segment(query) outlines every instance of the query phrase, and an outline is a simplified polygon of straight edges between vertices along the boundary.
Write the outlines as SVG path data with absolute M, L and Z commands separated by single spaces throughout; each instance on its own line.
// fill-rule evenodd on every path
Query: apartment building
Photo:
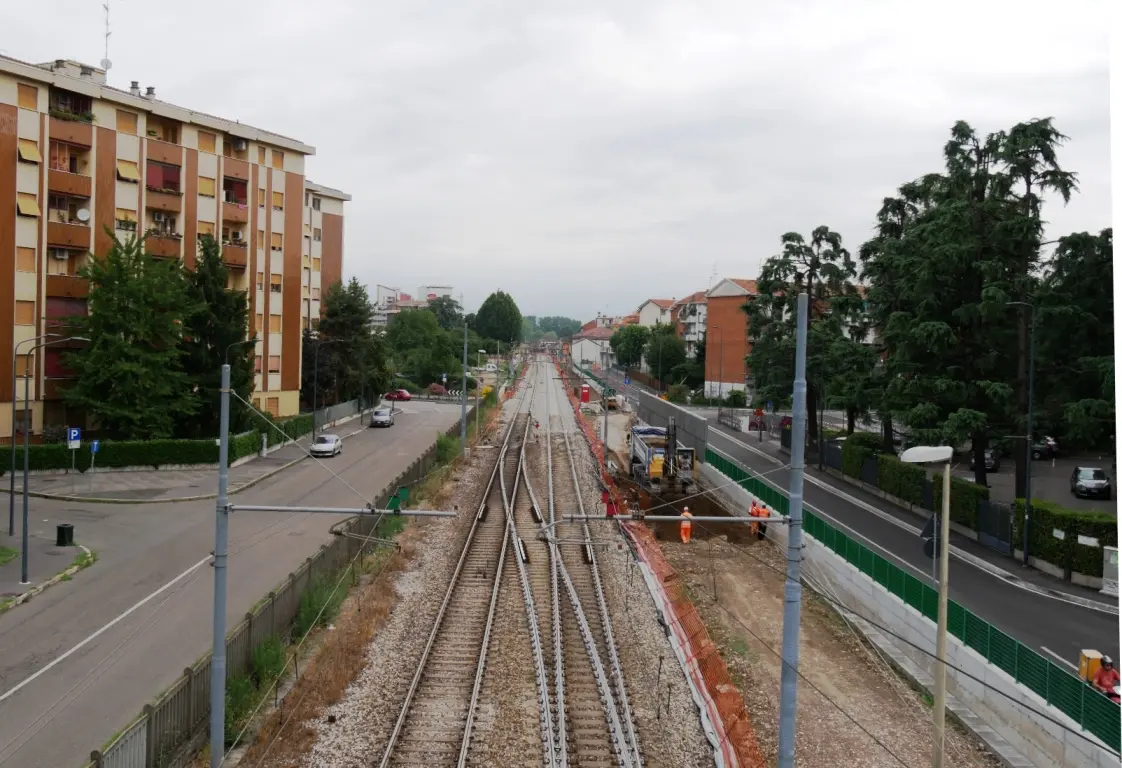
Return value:
M 725 278 L 705 293 L 706 309 L 706 323 L 705 396 L 726 396 L 733 390 L 745 390 L 751 399 L 751 378 L 746 359 L 750 349 L 748 337 L 748 317 L 743 308 L 749 299 L 757 293 L 755 280 Z
M 670 323 L 675 326 L 676 334 L 684 341 L 688 358 L 694 358 L 697 353 L 697 348 L 705 336 L 707 324 L 707 300 L 705 291 L 698 291 L 674 303 L 670 311 Z
M 104 71 L 65 59 L 37 65 L 0 56 L 0 435 L 9 435 L 15 396 L 17 429 L 40 433 L 44 425 L 74 425 L 83 415 L 68 412 L 59 395 L 69 379 L 58 348 L 13 358 L 16 345 L 48 332 L 53 318 L 86 312 L 89 284 L 76 274 L 91 253 L 102 256 L 112 246 L 109 231 L 121 236 L 147 233 L 146 250 L 157 258 L 180 259 L 188 269 L 194 267 L 199 237 L 209 234 L 221 242 L 222 256 L 231 271 L 231 287 L 249 291 L 251 331 L 258 333 L 255 401 L 264 409 L 281 416 L 298 413 L 301 364 L 301 331 L 319 317 L 321 292 L 342 275 L 343 204 L 349 195 L 306 181 L 305 163 L 315 148 L 291 138 L 160 101 L 151 86 L 143 93 L 135 80 L 128 91 L 108 86 Z M 31 397 L 23 403 L 24 381 L 30 377 Z

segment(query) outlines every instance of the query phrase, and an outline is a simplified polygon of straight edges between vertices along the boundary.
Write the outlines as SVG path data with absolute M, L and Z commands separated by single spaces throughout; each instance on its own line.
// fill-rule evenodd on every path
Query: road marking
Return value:
M 1041 646 L 1040 649 L 1062 664 L 1078 672 L 1078 666 L 1065 658 L 1046 647 Z
M 78 651 L 152 600 L 172 587 L 203 565 L 211 561 L 212 556 L 208 555 L 123 612 L 65 652 L 31 675 L 0 695 L 0 702 L 4 701 Z

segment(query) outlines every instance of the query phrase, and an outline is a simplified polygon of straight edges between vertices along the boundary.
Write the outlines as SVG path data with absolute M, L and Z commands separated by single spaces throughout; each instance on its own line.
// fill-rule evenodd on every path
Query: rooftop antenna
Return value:
M 102 4 L 105 12 L 105 32 L 104 37 L 105 41 L 104 56 L 100 63 L 101 68 L 107 73 L 111 69 L 112 63 L 109 57 L 109 39 L 111 35 L 110 26 L 110 11 L 109 0 Z
M 718 263 L 714 262 L 712 272 L 710 276 L 708 289 L 712 289 L 714 285 L 717 280 L 717 264 Z

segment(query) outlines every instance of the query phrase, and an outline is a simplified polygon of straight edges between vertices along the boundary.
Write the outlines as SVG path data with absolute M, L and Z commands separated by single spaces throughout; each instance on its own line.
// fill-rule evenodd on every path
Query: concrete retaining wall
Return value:
M 947 691 L 1033 765 L 1042 768 L 1117 768 L 1120 760 L 1100 741 L 1082 729 L 1080 725 L 985 660 L 950 634 L 947 639 Z M 831 592 L 830 597 L 902 638 L 894 640 L 894 648 L 881 648 L 890 656 L 906 655 L 904 666 L 913 666 L 929 675 L 935 674 L 935 625 L 818 541 L 804 534 L 804 575 L 815 589 L 825 585 Z M 724 499 L 731 510 L 747 511 L 754 497 L 707 464 L 699 464 L 702 483 Z M 785 525 L 770 525 L 768 537 L 785 547 L 787 534 Z M 998 754 L 1006 765 L 1026 764 L 1008 756 Z M 976 735 L 991 743 L 982 732 Z
M 670 416 L 675 417 L 679 443 L 694 449 L 699 462 L 704 458 L 707 444 L 708 423 L 705 419 L 678 406 L 645 393 L 640 393 L 636 396 L 629 396 L 635 404 L 636 413 L 641 420 L 653 426 L 664 427 L 668 426 Z

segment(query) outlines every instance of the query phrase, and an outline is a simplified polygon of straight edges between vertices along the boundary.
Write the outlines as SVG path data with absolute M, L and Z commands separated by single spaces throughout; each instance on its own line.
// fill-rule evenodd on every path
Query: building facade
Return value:
M 707 322 L 707 301 L 705 291 L 698 291 L 678 301 L 672 306 L 670 321 L 675 326 L 678 337 L 684 341 L 688 358 L 693 359 L 697 354 L 697 347 L 705 337 Z
M 733 390 L 746 391 L 751 399 L 751 379 L 746 360 L 750 347 L 748 340 L 748 316 L 742 307 L 757 293 L 755 281 L 743 279 L 725 278 L 705 293 L 706 314 L 705 395 L 709 397 L 726 396 Z
M 319 317 L 321 294 L 331 282 L 342 277 L 343 193 L 307 182 L 304 164 L 315 148 L 280 135 L 156 100 L 154 88 L 121 90 L 107 85 L 104 71 L 64 59 L 37 66 L 0 56 L 0 435 L 10 434 L 14 412 L 17 429 L 39 434 L 44 425 L 73 425 L 84 417 L 68 412 L 60 396 L 69 378 L 58 349 L 14 357 L 16 345 L 46 333 L 53 318 L 85 313 L 89 285 L 77 274 L 91 254 L 102 256 L 111 248 L 112 238 L 146 234 L 145 249 L 156 258 L 180 259 L 188 269 L 194 266 L 199 238 L 209 234 L 218 240 L 231 275 L 230 287 L 248 291 L 251 329 L 257 331 L 257 378 L 254 398 L 261 408 L 280 416 L 298 413 L 303 329 Z M 27 377 L 32 395 L 25 404 L 21 397 Z
M 592 368 L 601 369 L 615 366 L 615 358 L 610 345 L 610 339 L 614 332 L 612 328 L 605 326 L 583 330 L 572 338 L 570 344 L 571 361 L 585 368 Z
M 651 328 L 657 324 L 668 324 L 670 320 L 670 311 L 676 300 L 670 299 L 648 299 L 637 309 L 638 319 L 638 324 Z

